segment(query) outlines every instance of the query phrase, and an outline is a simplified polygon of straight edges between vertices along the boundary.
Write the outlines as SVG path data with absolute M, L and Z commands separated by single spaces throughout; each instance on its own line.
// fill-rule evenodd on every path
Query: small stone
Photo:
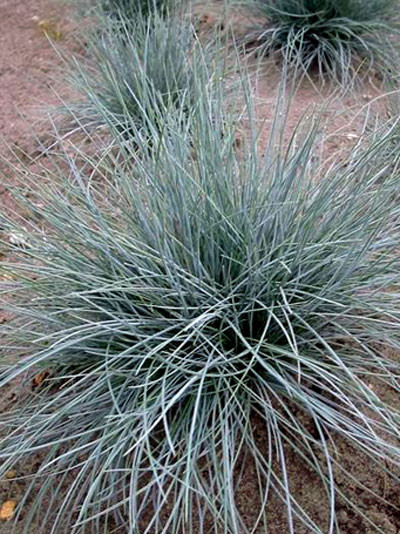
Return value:
M 2 505 L 0 509 L 0 520 L 7 521 L 11 519 L 13 517 L 15 509 L 17 504 L 16 501 L 12 500 L 6 500 Z

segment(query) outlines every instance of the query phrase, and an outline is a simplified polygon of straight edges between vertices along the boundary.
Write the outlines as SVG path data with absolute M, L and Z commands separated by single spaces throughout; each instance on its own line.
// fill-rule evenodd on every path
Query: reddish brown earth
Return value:
M 40 142 L 49 127 L 42 122 L 32 130 L 32 125 L 39 116 L 38 112 L 41 107 L 59 103 L 51 87 L 63 96 L 69 95 L 58 69 L 61 63 L 43 32 L 43 20 L 54 22 L 55 31 L 61 47 L 73 49 L 71 36 L 74 25 L 63 6 L 44 0 L 0 0 L 0 135 L 22 160 L 27 155 L 40 157 Z M 337 484 L 385 534 L 400 534 L 400 488 L 388 479 L 384 472 L 342 440 L 338 439 L 337 446 L 345 472 L 337 474 Z M 329 92 L 327 88 L 318 91 L 306 80 L 298 90 L 288 119 L 288 133 L 300 118 L 310 112 L 315 106 L 324 103 L 329 132 L 328 155 L 348 147 L 358 136 L 362 128 L 367 103 L 379 94 L 379 89 L 368 83 L 352 97 L 328 99 Z M 297 499 L 306 506 L 312 518 L 326 524 L 328 512 L 319 481 L 292 453 L 288 452 L 292 489 Z M 258 108 L 260 124 L 264 121 L 266 136 L 273 112 L 279 80 L 279 69 L 270 64 L 263 69 L 258 88 L 259 99 Z M 338 499 L 339 534 L 373 534 L 377 531 L 365 519 L 359 518 L 343 500 Z M 251 525 L 258 498 L 257 482 L 253 469 L 249 464 L 238 495 L 238 505 Z M 269 505 L 270 526 L 268 534 L 284 534 L 288 533 L 285 506 L 273 499 Z M 23 480 L 1 482 L 0 490 L 0 506 L 8 500 L 19 502 L 28 483 Z M 33 506 L 33 496 L 25 502 L 19 521 L 14 524 L 4 521 L 0 523 L 0 533 L 5 534 L 12 531 L 21 534 L 24 530 L 23 519 Z M 14 467 L 18 476 L 25 476 L 35 472 L 40 463 L 40 457 L 33 456 L 30 460 Z M 376 386 L 386 401 L 396 404 L 400 401 L 391 389 Z M 0 186 L 0 203 L 2 208 L 13 208 L 12 200 L 5 188 Z M 203 21 L 204 26 L 221 22 L 218 13 L 209 11 Z M 0 407 L 1 411 L 11 409 L 15 399 L 9 391 Z M 346 471 L 359 478 L 364 488 L 355 485 Z M 305 528 L 297 524 L 295 534 L 309 534 Z M 262 444 L 264 437 L 261 428 L 258 436 Z M 380 498 L 371 495 L 366 488 L 372 489 Z M 12 172 L 7 171 L 7 178 L 12 181 Z M 6 154 L 6 147 L 0 147 L 1 154 Z M 42 532 L 51 532 L 50 524 Z M 266 534 L 261 527 L 256 534 Z

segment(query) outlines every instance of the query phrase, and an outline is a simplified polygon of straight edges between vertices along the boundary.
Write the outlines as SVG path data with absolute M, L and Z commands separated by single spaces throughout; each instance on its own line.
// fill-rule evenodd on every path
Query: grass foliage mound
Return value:
M 285 61 L 295 69 L 304 74 L 317 70 L 323 80 L 327 75 L 346 86 L 353 81 L 356 75 L 365 75 L 372 70 L 386 76 L 396 75 L 399 59 L 400 22 L 397 2 L 392 0 L 259 0 L 255 3 L 260 15 L 268 18 L 270 23 L 258 29 L 248 37 L 250 41 L 255 41 L 260 52 L 267 53 L 278 51 L 283 55 Z
M 134 21 L 138 16 L 151 17 L 154 13 L 165 14 L 170 10 L 177 6 L 181 0 L 101 0 L 100 5 L 101 13 L 115 20 L 126 21 Z
M 111 130 L 123 137 L 129 138 L 131 131 L 141 127 L 143 132 L 156 128 L 161 131 L 164 123 L 164 116 L 172 110 L 178 109 L 185 115 L 196 100 L 195 78 L 199 80 L 201 76 L 212 76 L 207 67 L 207 52 L 200 49 L 192 26 L 178 21 L 166 22 L 155 14 L 149 21 L 139 16 L 133 26 L 124 24 L 116 33 L 115 24 L 106 24 L 99 38 L 94 40 L 90 49 L 90 59 L 82 63 L 74 62 L 71 72 L 72 84 L 82 96 L 80 102 L 68 107 L 68 115 L 73 115 L 79 125 L 89 131 L 94 129 Z
M 290 534 L 303 522 L 311 533 L 327 534 L 335 532 L 335 498 L 342 493 L 334 477 L 344 469 L 334 444 L 339 435 L 391 473 L 399 462 L 399 412 L 374 393 L 379 382 L 398 391 L 399 366 L 389 355 L 400 348 L 399 255 L 400 234 L 397 169 L 384 167 L 378 156 L 389 141 L 390 133 L 367 150 L 357 147 L 345 165 L 334 166 L 319 180 L 314 127 L 285 149 L 277 123 L 264 158 L 257 157 L 256 133 L 242 152 L 235 147 L 235 120 L 223 112 L 223 97 L 205 91 L 190 113 L 190 128 L 172 116 L 165 120 L 166 135 L 129 170 L 114 169 L 111 180 L 95 168 L 89 177 L 69 160 L 70 173 L 31 183 L 36 195 L 19 197 L 31 214 L 22 224 L 1 216 L 7 235 L 20 236 L 8 244 L 13 260 L 3 266 L 8 278 L 1 286 L 5 307 L 12 296 L 13 321 L 3 325 L 0 385 L 18 388 L 20 401 L 0 419 L 8 434 L 0 440 L 1 474 L 25 456 L 42 450 L 42 463 L 25 498 L 34 493 L 26 521 L 27 533 L 39 516 L 38 534 L 50 524 L 54 533 L 106 532 L 116 523 L 130 533 L 246 533 L 258 526 L 267 529 L 269 496 L 274 492 L 286 504 Z M 332 509 L 328 524 L 317 524 L 292 494 L 288 456 L 294 453 L 313 470 Z M 253 524 L 247 524 L 236 495 L 245 476 L 244 457 L 256 468 L 259 492 Z M 24 395 L 24 383 L 29 390 L 32 378 L 36 378 L 34 393 Z M 257 438 L 256 427 L 266 434 L 264 443 Z M 60 497 L 58 511 L 48 505 Z M 132 134 L 141 142 L 138 128 Z

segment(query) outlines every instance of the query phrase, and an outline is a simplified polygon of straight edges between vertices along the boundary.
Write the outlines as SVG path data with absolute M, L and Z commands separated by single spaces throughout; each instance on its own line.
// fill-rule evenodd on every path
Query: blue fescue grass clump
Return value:
M 181 0 L 101 0 L 100 5 L 101 14 L 116 20 L 123 21 L 133 21 L 138 17 L 150 17 L 155 13 L 166 15 L 171 10 L 177 7 Z
M 266 0 L 252 1 L 250 5 L 256 7 L 259 15 L 265 17 L 269 20 L 249 34 L 248 38 L 262 55 L 277 51 L 281 53 L 286 63 L 301 74 L 309 74 L 316 71 L 322 79 L 330 78 L 347 86 L 353 82 L 357 76 L 363 77 L 372 72 L 376 72 L 387 78 L 395 75 L 398 69 L 399 59 L 400 20 L 398 10 L 398 3 L 394 0 Z
M 117 24 L 115 27 L 117 31 L 118 24 L 124 25 L 134 23 L 139 18 L 144 18 L 149 19 L 155 15 L 167 18 L 169 16 L 183 11 L 182 8 L 185 8 L 186 0 L 66 0 L 67 4 L 72 4 L 74 11 L 78 17 L 90 15 L 95 17 L 100 24 L 100 30 L 102 21 L 112 21 Z
M 23 174 L 24 188 L 35 187 L 35 196 L 15 194 L 32 213 L 22 224 L 1 216 L 6 235 L 19 235 L 9 247 L 12 257 L 2 268 L 7 275 L 1 290 L 4 306 L 9 306 L 15 319 L 2 326 L 1 386 L 31 383 L 32 376 L 40 377 L 34 390 L 0 418 L 8 434 L 0 440 L 1 474 L 25 457 L 42 450 L 42 462 L 34 480 L 44 481 L 38 493 L 32 483 L 25 496 L 35 493 L 24 523 L 27 533 L 36 516 L 56 533 L 106 532 L 112 520 L 125 532 L 168 534 L 218 532 L 240 534 L 268 527 L 268 500 L 274 492 L 287 508 L 288 532 L 293 534 L 301 522 L 310 533 L 326 534 L 336 532 L 335 499 L 343 494 L 334 477 L 344 469 L 334 447 L 337 439 L 345 439 L 393 476 L 399 461 L 399 408 L 387 405 L 371 385 L 380 383 L 399 393 L 399 364 L 389 355 L 400 348 L 398 170 L 378 158 L 390 140 L 390 132 L 366 149 L 357 145 L 348 160 L 319 173 L 315 126 L 285 149 L 277 122 L 264 157 L 259 157 L 256 132 L 239 151 L 234 142 L 237 122 L 228 112 L 221 96 L 205 89 L 189 116 L 190 126 L 170 114 L 156 146 L 131 165 L 113 171 L 112 180 L 103 181 L 99 167 L 83 173 L 67 155 L 70 173 L 58 172 L 41 180 Z M 331 513 L 327 524 L 317 524 L 292 495 L 287 453 L 293 450 L 321 481 Z M 242 458 L 245 453 L 256 469 L 260 495 L 253 525 L 247 525 L 235 498 L 243 480 Z M 255 417 L 266 436 L 265 449 L 259 444 L 253 424 Z
M 90 47 L 89 61 L 73 61 L 69 75 L 73 85 L 81 96 L 76 103 L 68 106 L 67 116 L 73 119 L 78 126 L 90 132 L 94 129 L 111 132 L 129 140 L 132 131 L 140 129 L 144 137 L 162 132 L 165 114 L 179 110 L 183 118 L 195 103 L 196 93 L 195 79 L 217 76 L 212 70 L 212 53 L 200 48 L 193 26 L 176 19 L 166 22 L 160 17 L 155 15 L 149 20 L 139 17 L 133 26 L 124 24 L 116 32 L 114 24 L 104 24 L 100 38 L 95 38 Z M 213 50 L 213 44 L 208 47 Z

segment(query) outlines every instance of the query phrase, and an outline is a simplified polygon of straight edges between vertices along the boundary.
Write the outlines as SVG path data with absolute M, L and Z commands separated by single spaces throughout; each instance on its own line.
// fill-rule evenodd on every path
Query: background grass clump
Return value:
M 146 17 L 150 17 L 155 13 L 165 15 L 173 10 L 183 3 L 182 0 L 100 0 L 100 10 L 101 14 L 118 21 L 134 21 L 139 16 Z
M 197 89 L 195 85 L 195 78 L 210 78 L 218 74 L 211 69 L 211 53 L 200 47 L 193 27 L 178 20 L 164 21 L 159 15 L 155 15 L 149 20 L 139 16 L 132 27 L 125 25 L 116 33 L 114 24 L 105 24 L 100 39 L 95 38 L 90 49 L 90 60 L 83 62 L 73 61 L 71 72 L 71 82 L 81 96 L 75 104 L 68 105 L 67 114 L 80 128 L 90 132 L 94 129 L 117 133 L 123 138 L 129 138 L 132 130 L 141 129 L 144 136 L 160 133 L 164 126 L 164 116 L 170 112 L 179 109 L 183 118 L 195 103 Z
M 247 40 L 253 43 L 260 53 L 268 54 L 275 51 L 280 52 L 287 63 L 300 74 L 318 73 L 323 81 L 327 76 L 345 86 L 352 83 L 357 76 L 363 77 L 372 72 L 388 77 L 395 75 L 399 64 L 399 47 L 400 29 L 398 7 L 398 2 L 393 0 L 258 0 L 249 4 L 256 7 L 259 15 L 265 17 L 270 21 L 259 27 L 248 35 Z
M 37 515 L 44 526 L 51 519 L 54 532 L 79 533 L 88 527 L 99 533 L 115 523 L 127 532 L 158 533 L 252 532 L 257 525 L 267 530 L 269 497 L 274 492 L 287 506 L 288 531 L 293 533 L 301 522 L 309 532 L 324 534 L 336 532 L 335 500 L 343 494 L 334 477 L 344 469 L 334 447 L 339 435 L 393 476 L 399 463 L 399 410 L 386 404 L 369 384 L 382 383 L 398 392 L 399 364 L 389 355 L 400 348 L 399 265 L 400 224 L 397 195 L 398 171 L 392 168 L 382 181 L 382 161 L 377 159 L 390 135 L 365 150 L 358 146 L 345 165 L 332 166 L 319 182 L 314 127 L 285 150 L 277 123 L 264 158 L 257 157 L 256 131 L 242 152 L 235 147 L 236 118 L 223 113 L 223 98 L 205 91 L 190 113 L 190 129 L 173 114 L 164 119 L 168 132 L 130 168 L 116 169 L 106 189 L 95 169 L 88 178 L 69 160 L 71 173 L 32 183 L 37 195 L 20 197 L 33 216 L 20 225 L 2 215 L 3 229 L 22 236 L 23 247 L 7 244 L 15 259 L 2 267 L 9 275 L 1 290 L 4 306 L 10 306 L 15 319 L 2 327 L 1 386 L 12 385 L 15 378 L 29 385 L 33 375 L 45 370 L 40 386 L 0 419 L 8 434 L 0 440 L 1 474 L 25 456 L 42 451 L 42 463 L 35 480 L 45 480 L 30 507 L 26 529 Z M 287 457 L 289 449 L 315 473 L 332 511 L 327 524 L 318 524 L 292 495 Z M 236 499 L 243 477 L 243 454 L 250 458 L 257 474 L 259 496 L 256 520 L 249 526 Z M 254 417 L 267 436 L 263 447 L 255 436 Z M 48 506 L 48 495 L 52 504 L 65 485 L 57 511 Z M 136 128 L 137 143 L 143 138 Z M 28 175 L 21 178 L 27 188 Z

